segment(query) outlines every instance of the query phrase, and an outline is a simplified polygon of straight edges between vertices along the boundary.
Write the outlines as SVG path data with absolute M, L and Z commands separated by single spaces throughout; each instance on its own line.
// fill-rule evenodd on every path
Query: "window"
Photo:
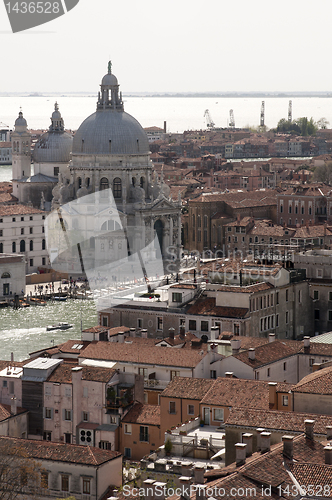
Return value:
M 33 267 L 34 263 L 33 259 L 30 259 L 29 263 L 30 267 Z
M 139 368 L 138 372 L 140 376 L 141 375 L 145 378 L 147 378 L 148 374 L 147 373 L 147 368 Z
M 7 383 L 8 385 L 7 380 L 3 380 L 2 386 L 4 387 L 2 388 L 7 388 L 8 387 Z
M 196 320 L 189 320 L 189 330 L 196 330 Z
M 49 485 L 48 478 L 49 474 L 47 473 L 49 472 L 43 471 L 41 473 L 41 487 L 45 489 L 48 489 Z
M 122 197 L 122 182 L 120 178 L 115 178 L 113 181 L 113 195 L 115 199 L 118 199 Z
M 195 413 L 194 409 L 194 405 L 188 405 L 188 415 L 194 415 Z
M 63 420 L 70 421 L 72 420 L 72 414 L 71 410 L 65 410 L 67 409 L 63 410 L 64 414 L 64 416 Z
M 176 302 L 181 303 L 182 301 L 182 293 L 174 293 L 173 291 L 172 296 L 172 302 Z
M 332 310 L 329 310 L 328 313 L 328 321 L 332 321 Z
M 320 311 L 319 309 L 315 309 L 314 312 L 314 319 L 316 320 L 320 320 Z
M 270 368 L 268 368 L 267 371 L 267 377 L 270 377 Z
M 51 432 L 49 431 L 44 431 L 43 436 L 43 440 L 50 441 L 51 441 Z
M 287 368 L 287 364 L 285 361 L 283 364 L 283 369 L 285 372 Z
M 223 422 L 224 420 L 224 409 L 220 408 L 218 408 L 213 410 L 213 419 L 214 421 L 218 421 Z
M 108 324 L 108 317 L 106 316 L 102 316 L 102 326 L 106 326 L 107 328 Z
M 289 321 L 289 313 L 290 312 L 286 311 L 285 316 L 285 321 L 287 325 Z
M 83 494 L 90 495 L 91 489 L 91 479 L 89 478 L 83 478 Z
M 53 413 L 52 408 L 45 408 L 45 418 L 48 419 L 52 419 L 52 415 Z
M 319 298 L 319 292 L 318 290 L 314 290 L 313 294 L 313 298 L 314 300 L 318 300 Z
M 176 402 L 174 401 L 170 401 L 169 404 L 169 413 L 172 414 L 176 414 Z
M 148 433 L 149 428 L 146 426 L 140 426 L 140 441 L 143 442 L 149 442 L 149 431 Z
M 279 292 L 277 292 L 276 295 L 276 305 L 280 304 L 279 303 Z
M 42 241 L 42 250 L 45 250 L 46 248 L 46 241 L 44 238 Z
M 161 317 L 157 317 L 157 328 L 158 330 L 162 330 L 163 328 L 163 318 Z
M 216 370 L 210 370 L 210 378 L 212 379 L 216 379 L 217 377 L 217 375 Z
M 286 289 L 286 302 L 288 302 L 289 298 L 289 291 L 290 290 Z
M 21 228 L 21 235 L 24 235 L 24 228 Z
M 127 458 L 131 458 L 131 448 L 126 448 L 125 446 L 124 451 L 124 457 Z
M 65 397 L 71 397 L 72 393 L 71 391 L 71 387 L 65 387 Z
M 111 448 L 111 443 L 108 442 L 110 441 L 100 441 L 99 444 L 99 448 L 107 450 L 110 450 Z
M 69 476 L 67 475 L 61 475 L 61 491 L 69 492 Z
M 12 219 L 12 222 L 15 222 L 16 220 L 16 218 L 14 216 Z
M 171 380 L 173 380 L 176 376 L 180 376 L 180 371 L 171 370 Z
M 1 241 L 0 246 L 0 253 L 3 253 L 3 244 Z
M 309 358 L 309 366 L 312 367 L 315 362 L 315 359 L 313 358 Z
M 288 395 L 283 395 L 282 400 L 282 405 L 284 406 L 288 406 Z
M 30 251 L 33 251 L 33 240 L 30 240 L 29 247 Z
M 46 397 L 47 396 L 51 396 L 52 394 L 52 386 L 50 385 L 45 385 L 44 387 Z
M 84 422 L 88 422 L 89 420 L 89 413 L 84 411 L 82 413 L 82 421 Z
M 46 258 L 44 257 L 42 257 L 42 264 L 43 266 L 46 265 Z
M 30 227 L 29 230 L 29 234 L 33 234 L 33 227 Z
M 300 304 L 302 301 L 302 292 L 300 289 L 298 292 L 298 300 Z
M 130 435 L 132 434 L 132 428 L 131 424 L 125 424 L 124 427 L 124 433 Z
M 329 300 L 332 301 L 332 292 L 329 292 Z
M 209 325 L 208 321 L 201 321 L 201 331 L 208 332 L 208 329 Z

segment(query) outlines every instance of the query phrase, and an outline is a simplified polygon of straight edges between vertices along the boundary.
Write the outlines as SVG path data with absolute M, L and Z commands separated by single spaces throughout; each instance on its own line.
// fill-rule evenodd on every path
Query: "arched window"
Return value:
M 16 251 L 16 242 L 12 242 L 12 253 L 15 253 Z
M 42 250 L 45 250 L 46 248 L 46 241 L 44 238 L 42 241 Z
M 20 252 L 25 252 L 25 242 L 26 241 L 22 240 L 20 242 Z
M 122 197 L 122 182 L 120 178 L 115 178 L 113 181 L 113 195 L 115 199 L 123 198 Z
M 11 274 L 8 272 L 4 272 L 1 276 L 1 278 L 5 279 L 6 278 L 11 278 Z
M 141 177 L 140 180 L 140 187 L 144 189 L 145 187 L 145 181 L 144 177 Z
M 89 188 L 90 184 L 90 178 L 88 178 L 90 177 L 86 178 L 85 182 L 86 186 L 86 188 Z
M 78 177 L 77 182 L 78 189 L 80 189 L 82 186 L 82 181 L 81 177 Z
M 105 191 L 109 189 L 109 183 L 107 178 L 103 177 L 100 181 L 100 191 Z M 106 192 L 102 194 L 103 197 L 107 197 L 107 192 Z
M 132 184 L 135 188 L 136 182 L 136 178 L 134 177 L 132 177 Z
M 29 247 L 30 251 L 33 251 L 33 240 L 30 240 Z

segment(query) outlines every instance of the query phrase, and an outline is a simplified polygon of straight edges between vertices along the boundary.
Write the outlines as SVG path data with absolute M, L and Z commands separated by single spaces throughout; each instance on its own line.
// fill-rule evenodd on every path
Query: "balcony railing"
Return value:
M 165 380 L 151 379 L 144 379 L 144 388 L 158 389 L 162 390 L 165 389 L 169 382 L 170 381 Z

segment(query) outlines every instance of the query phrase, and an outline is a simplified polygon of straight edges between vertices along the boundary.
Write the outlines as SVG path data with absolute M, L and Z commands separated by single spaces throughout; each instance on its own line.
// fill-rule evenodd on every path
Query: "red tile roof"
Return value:
M 128 412 L 122 419 L 122 422 L 127 423 L 134 423 L 139 424 L 159 426 L 160 424 L 160 406 L 156 405 L 143 404 L 139 402 L 135 402 L 131 409 Z
M 200 404 L 210 405 L 214 405 L 232 407 L 238 407 L 268 409 L 269 407 L 269 389 L 268 382 L 252 380 L 229 378 L 218 378 L 202 399 Z
M 255 348 L 255 360 L 249 359 L 248 351 L 240 352 L 239 354 L 235 354 L 234 357 L 240 361 L 254 368 L 257 368 L 281 359 L 287 358 L 293 356 L 297 354 L 301 346 L 302 345 L 295 341 L 290 343 L 279 340 L 259 346 Z
M 300 393 L 318 394 L 325 395 L 332 395 L 332 367 L 327 367 L 320 370 L 318 370 L 306 376 L 299 382 L 293 387 L 293 392 Z
M 169 383 L 160 396 L 163 397 L 170 397 L 175 399 L 179 398 L 196 400 L 200 400 L 204 397 L 207 392 L 214 384 L 215 380 L 211 379 L 205 379 L 181 377 L 175 377 Z
M 116 370 L 110 368 L 106 368 L 92 367 L 82 366 L 82 380 L 99 382 L 106 383 L 110 381 L 110 380 L 116 372 Z M 72 383 L 72 368 L 77 368 L 77 364 L 71 363 L 61 363 L 52 373 L 48 378 L 46 382 L 59 383 Z
M 250 310 L 246 308 L 216 306 L 216 299 L 213 297 L 206 297 L 208 298 L 198 299 L 187 311 L 187 315 L 194 315 L 213 316 L 233 318 L 245 318 Z

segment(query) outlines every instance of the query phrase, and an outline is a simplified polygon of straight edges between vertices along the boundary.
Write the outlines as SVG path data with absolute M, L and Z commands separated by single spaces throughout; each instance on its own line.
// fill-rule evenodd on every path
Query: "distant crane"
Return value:
M 204 115 L 205 118 L 207 123 L 207 128 L 209 129 L 213 129 L 215 125 L 215 124 L 212 119 L 212 118 L 208 109 L 206 109 Z
M 229 127 L 234 128 L 235 128 L 235 121 L 233 109 L 231 109 L 229 113 L 230 113 Z
M 288 112 L 288 121 L 291 122 L 292 122 L 292 100 L 289 101 Z
M 260 126 L 263 127 L 264 127 L 265 117 L 265 101 L 262 101 L 261 107 L 260 120 Z

